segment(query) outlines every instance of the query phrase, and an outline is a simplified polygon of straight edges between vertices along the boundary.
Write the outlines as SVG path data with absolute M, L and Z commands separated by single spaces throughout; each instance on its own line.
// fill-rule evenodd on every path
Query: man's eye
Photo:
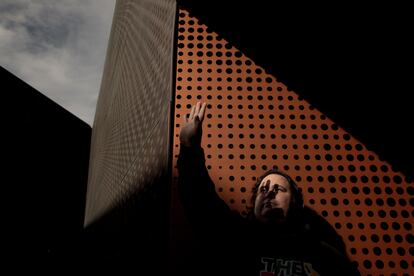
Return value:
M 262 187 L 261 190 L 261 192 L 265 193 L 269 190 L 265 187 Z

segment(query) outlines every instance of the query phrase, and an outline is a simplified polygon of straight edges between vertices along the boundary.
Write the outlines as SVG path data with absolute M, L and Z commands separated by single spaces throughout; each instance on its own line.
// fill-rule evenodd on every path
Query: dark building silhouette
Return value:
M 76 257 L 83 226 L 91 131 L 90 126 L 3 68 L 0 68 L 0 77 L 2 85 L 2 106 L 1 111 L 2 133 L 1 138 L 3 146 L 1 160 L 2 167 L 1 232 L 2 269 L 9 271 L 6 265 L 15 271 L 39 268 L 41 272 L 52 268 L 52 265 Z

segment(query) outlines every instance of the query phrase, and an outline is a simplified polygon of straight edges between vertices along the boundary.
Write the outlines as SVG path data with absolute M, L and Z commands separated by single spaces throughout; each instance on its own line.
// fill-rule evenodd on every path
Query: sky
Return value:
M 92 126 L 98 96 L 115 4 L 115 0 L 0 0 L 0 65 L 72 113 L 87 123 Z

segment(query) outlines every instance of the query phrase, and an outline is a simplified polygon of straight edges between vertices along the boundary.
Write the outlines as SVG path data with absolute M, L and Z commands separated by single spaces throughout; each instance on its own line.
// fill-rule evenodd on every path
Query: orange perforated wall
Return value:
M 203 128 L 203 141 L 209 173 L 216 186 L 217 192 L 232 208 L 244 213 L 250 198 L 250 191 L 255 179 L 268 169 L 275 166 L 290 174 L 303 190 L 306 205 L 325 218 L 344 239 L 349 256 L 356 262 L 362 275 L 414 275 L 414 237 L 413 233 L 414 201 L 414 186 L 400 172 L 396 171 L 338 125 L 277 80 L 277 76 L 270 75 L 217 34 L 198 22 L 197 18 L 191 17 L 184 9 L 179 12 L 175 109 L 174 151 L 173 176 L 177 177 L 176 165 L 179 149 L 179 133 L 182 116 L 190 112 L 190 107 L 198 101 L 208 102 L 208 107 Z

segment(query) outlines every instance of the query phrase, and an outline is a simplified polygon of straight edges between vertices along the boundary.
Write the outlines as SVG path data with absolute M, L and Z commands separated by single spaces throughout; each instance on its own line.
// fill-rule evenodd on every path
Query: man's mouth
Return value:
M 276 206 L 276 205 L 269 201 L 267 203 L 266 201 L 263 205 L 263 208 L 275 208 Z
M 279 207 L 275 204 L 269 201 L 264 203 L 262 208 L 263 212 L 263 215 L 269 218 L 282 218 L 284 217 L 284 213 L 282 208 Z
M 282 208 L 274 207 L 270 207 L 272 208 L 267 208 L 264 212 L 264 216 L 270 219 L 280 219 L 284 218 L 284 212 Z

